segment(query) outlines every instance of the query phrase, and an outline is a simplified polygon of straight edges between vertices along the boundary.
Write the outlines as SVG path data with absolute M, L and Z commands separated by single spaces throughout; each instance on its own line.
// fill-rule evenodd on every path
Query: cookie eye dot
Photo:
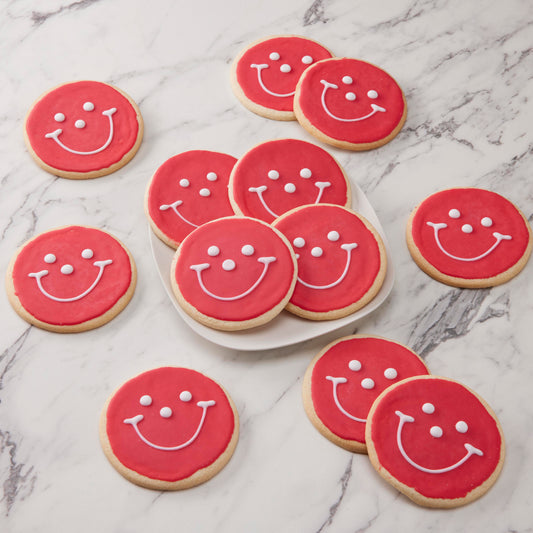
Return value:
M 385 379 L 386 378 L 390 380 L 396 379 L 398 375 L 398 373 L 396 369 L 391 367 L 392 368 L 387 368 L 384 372 Z
M 74 125 L 75 125 L 76 128 L 81 129 L 85 128 L 86 124 L 84 120 L 79 119 L 77 120 L 76 120 Z
M 192 395 L 190 391 L 185 390 L 181 392 L 179 396 L 180 400 L 184 402 L 188 402 L 192 399 Z
M 83 104 L 83 108 L 84 110 L 89 112 L 94 110 L 95 107 L 93 103 L 89 101 L 88 101 Z
M 458 421 L 456 425 L 455 424 L 455 429 L 460 433 L 466 433 L 468 430 L 468 426 L 466 422 L 462 421 Z
M 56 257 L 54 254 L 50 253 L 45 255 L 44 260 L 47 264 L 51 264 L 55 263 L 56 259 Z
M 288 64 L 282 64 L 280 67 L 280 71 L 283 73 L 287 73 L 291 72 L 292 69 L 290 65 Z
M 351 360 L 348 365 L 350 370 L 354 371 L 358 371 L 361 370 L 362 366 L 361 362 L 358 360 Z
M 369 90 L 367 93 L 368 98 L 373 99 L 379 98 L 377 97 L 379 96 L 377 92 L 378 91 L 373 90 Z
M 469 224 L 465 224 L 461 227 L 461 231 L 465 233 L 469 234 L 473 232 L 473 227 Z
M 298 237 L 293 240 L 293 245 L 297 248 L 301 248 L 305 246 L 305 239 L 301 237 Z
M 84 249 L 81 253 L 82 258 L 87 259 L 91 259 L 94 255 L 94 253 L 92 249 L 86 248 L 88 249 Z
M 163 407 L 160 411 L 160 416 L 164 418 L 169 418 L 172 416 L 172 412 L 171 408 L 167 407 Z
M 311 255 L 316 258 L 320 257 L 323 255 L 323 251 L 322 248 L 318 247 L 313 247 L 311 251 Z
M 345 98 L 349 101 L 354 101 L 356 100 L 356 96 L 355 93 L 351 92 L 347 92 L 345 95 Z
M 267 175 L 268 175 L 268 178 L 272 180 L 276 180 L 279 179 L 280 176 L 278 171 L 274 170 L 270 170 Z
M 54 116 L 54 120 L 57 122 L 64 122 L 66 118 L 64 114 L 62 113 L 56 113 Z
M 332 242 L 335 242 L 339 240 L 340 236 L 339 232 L 334 230 L 328 232 L 327 237 L 328 240 Z
M 179 181 L 179 185 L 184 188 L 186 188 L 190 186 L 190 181 L 188 179 L 184 178 Z
M 60 270 L 62 274 L 67 275 L 68 275 L 72 274 L 74 270 L 73 266 L 69 264 L 66 264 L 62 266 Z
M 217 246 L 213 245 L 208 248 L 207 252 L 210 257 L 215 257 L 219 255 L 220 251 L 220 250 Z
M 210 190 L 206 188 L 202 188 L 199 192 L 200 196 L 204 197 L 209 197 L 211 195 L 211 191 Z
M 285 192 L 290 193 L 294 193 L 296 190 L 296 186 L 292 183 L 287 183 L 284 187 Z
M 253 246 L 248 244 L 246 245 L 244 245 L 241 250 L 241 253 L 246 256 L 250 256 L 254 254 L 255 250 Z
M 491 218 L 489 217 L 483 217 L 481 220 L 481 222 L 482 226 L 487 227 L 491 227 L 493 224 L 493 222 Z
M 460 211 L 457 209 L 451 209 L 448 213 L 449 217 L 454 219 L 458 219 L 461 215 Z
M 271 54 L 270 52 L 269 58 L 274 61 L 276 61 L 280 59 L 280 54 L 276 52 L 272 52 Z
M 362 380 L 361 383 L 362 388 L 366 390 L 370 390 L 374 388 L 375 387 L 375 383 L 373 379 L 369 378 L 366 378 Z
M 344 77 L 343 75 L 342 81 L 344 84 L 349 85 L 353 83 L 353 78 L 347 75 L 345 75 Z
M 433 414 L 435 411 L 435 407 L 433 404 L 429 403 L 424 403 L 422 407 L 422 411 L 427 414 Z
M 434 438 L 438 438 L 442 437 L 443 433 L 443 431 L 441 427 L 437 426 L 434 426 L 430 428 L 430 433 Z
M 312 56 L 308 55 L 304 55 L 301 60 L 303 64 L 309 65 L 310 64 L 314 61 L 313 60 Z
M 152 403 L 152 399 L 150 395 L 144 395 L 140 397 L 139 403 L 143 406 L 150 406 Z
M 213 182 L 217 180 L 218 178 L 217 174 L 214 172 L 208 172 L 206 176 L 207 180 Z
M 312 173 L 310 169 L 306 168 L 302 168 L 300 171 L 300 176 L 303 178 L 307 179 L 311 177 L 312 175 Z

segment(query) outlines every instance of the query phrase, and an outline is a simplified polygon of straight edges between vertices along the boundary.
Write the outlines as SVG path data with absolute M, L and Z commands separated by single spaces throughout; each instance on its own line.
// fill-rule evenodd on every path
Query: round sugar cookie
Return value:
M 16 312 L 29 323 L 48 330 L 58 332 L 79 332 L 99 327 L 114 318 L 127 304 L 133 295 L 136 283 L 136 267 L 131 254 L 119 240 L 102 230 L 85 226 L 68 226 L 44 232 L 28 241 L 16 252 L 9 265 L 6 277 L 6 287 L 9 300 Z
M 237 411 L 227 392 L 217 383 L 203 374 L 191 369 L 176 367 L 161 367 L 143 373 L 127 381 L 113 393 L 106 403 L 100 418 L 100 438 L 104 453 L 115 469 L 128 480 L 143 487 L 158 490 L 178 490 L 193 487 L 210 479 L 228 463 L 238 442 L 239 424 Z
M 189 233 L 206 222 L 222 217 L 234 215 L 228 196 L 229 175 L 238 159 L 224 153 L 202 150 L 192 150 L 173 156 L 162 164 L 154 174 L 147 188 L 145 196 L 145 211 L 153 231 L 161 240 L 175 249 Z
M 351 202 L 351 190 L 349 182 L 339 163 L 326 151 L 314 144 L 296 139 L 281 139 L 264 142 L 254 147 L 241 157 L 233 169 L 230 179 L 229 190 L 230 200 L 237 213 L 263 220 L 270 223 L 284 213 L 298 206 L 309 204 L 327 203 L 350 206 Z
M 171 282 L 174 293 L 181 307 L 195 319 L 207 326 L 222 330 L 239 330 L 258 326 L 271 320 L 284 309 L 293 291 L 296 280 L 296 258 L 289 243 L 283 235 L 266 223 L 252 218 L 235 216 L 218 219 L 204 224 L 187 236 L 178 249 L 173 259 L 171 271 Z
M 382 239 L 370 223 L 360 215 L 347 208 L 330 204 L 317 204 L 304 206 L 291 210 L 274 221 L 273 226 L 282 232 L 293 246 L 298 258 L 298 272 L 297 283 L 286 310 L 303 317 L 314 320 L 329 320 L 346 316 L 363 307 L 375 297 L 382 285 L 385 278 L 387 262 L 385 249 Z
M 338 339 L 324 348 L 313 360 L 306 371 L 303 382 L 303 400 L 306 413 L 319 432 L 334 443 L 350 451 L 366 454 L 365 434 L 366 420 L 371 406 L 380 393 L 393 384 L 406 378 L 429 373 L 426 366 L 419 356 L 403 345 L 380 337 L 360 335 L 353 335 Z
M 143 135 L 143 122 L 139 108 L 131 98 L 118 88 L 102 82 L 84 80 L 60 85 L 44 94 L 34 103 L 26 117 L 24 127 L 24 138 L 31 155 L 40 167 L 57 176 L 74 179 L 96 178 L 114 172 L 130 161 L 139 149 Z
M 450 508 L 466 504 L 482 496 L 495 482 L 503 466 L 505 451 L 503 434 L 495 414 L 482 398 L 462 384 L 449 379 L 433 376 L 419 376 L 406 379 L 385 390 L 372 405 L 366 426 L 366 439 L 370 461 L 382 477 L 400 491 L 418 504 L 430 507 Z
M 397 82 L 387 73 L 378 67 L 364 61 L 348 58 L 331 58 L 316 63 L 304 72 L 298 83 L 294 99 L 294 111 L 299 122 L 305 129 L 322 141 L 341 148 L 358 151 L 377 148 L 389 142 L 399 133 L 406 119 L 407 107 L 404 95 Z
M 308 38 L 293 35 L 269 37 L 259 40 L 246 47 L 235 59 L 231 68 L 231 83 L 234 93 L 243 105 L 253 112 L 267 118 L 281 120 L 295 120 L 293 109 L 293 98 L 296 86 L 303 71 L 318 61 L 333 56 L 328 50 L 318 43 Z
M 408 221 L 406 235 L 409 250 L 417 265 L 425 272 L 439 281 L 453 286 L 474 288 L 495 286 L 506 282 L 518 274 L 525 266 L 531 254 L 532 242 L 532 232 L 526 218 L 515 205 L 497 193 L 477 188 L 454 188 L 438 192 L 428 197 L 415 208 Z

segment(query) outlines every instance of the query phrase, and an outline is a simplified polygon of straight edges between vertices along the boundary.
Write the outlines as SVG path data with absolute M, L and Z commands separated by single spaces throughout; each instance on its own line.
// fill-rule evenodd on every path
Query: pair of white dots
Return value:
M 482 226 L 488 228 L 493 225 L 493 220 L 489 217 L 483 217 L 480 222 Z M 459 210 L 454 208 L 448 212 L 449 217 L 455 219 L 459 219 L 462 215 Z M 468 234 L 473 232 L 473 226 L 470 224 L 465 224 L 460 228 L 463 232 Z
M 351 85 L 353 82 L 353 78 L 350 76 L 347 75 L 343 76 L 342 81 L 345 85 Z M 356 99 L 356 95 L 355 93 L 350 91 L 345 94 L 345 98 L 350 101 L 355 101 Z M 369 90 L 367 93 L 368 98 L 373 99 L 374 99 L 378 98 L 379 94 L 374 90 Z
M 54 121 L 61 123 L 65 121 L 66 117 L 64 113 L 59 112 L 54 115 Z M 95 107 L 93 103 L 88 101 L 82 105 L 83 110 L 88 111 L 88 112 L 93 111 Z M 85 127 L 86 125 L 85 121 L 81 119 L 77 119 L 74 124 L 76 128 L 81 129 Z
M 439 426 L 432 426 L 429 431 L 431 435 L 435 438 L 441 438 L 444 433 L 443 429 Z M 464 421 L 461 420 L 456 423 L 455 427 L 456 431 L 463 434 L 468 431 L 468 424 Z M 426 414 L 431 414 L 435 413 L 435 406 L 428 402 L 429 403 L 424 403 L 422 407 L 422 411 Z
M 149 395 L 144 395 L 140 397 L 139 403 L 143 406 L 147 407 L 153 404 L 153 398 Z M 171 408 L 167 406 L 161 408 L 159 413 L 161 417 L 165 418 L 169 418 L 172 416 L 173 412 Z M 179 398 L 182 402 L 188 402 L 192 399 L 192 395 L 189 391 L 185 390 L 180 393 Z
M 312 175 L 312 171 L 308 168 L 302 168 L 299 173 L 300 177 L 301 177 L 305 179 L 309 179 Z M 274 181 L 278 179 L 279 179 L 280 175 L 278 171 L 276 170 L 269 170 L 267 174 L 269 179 L 274 180 Z
M 331 242 L 335 242 L 340 239 L 340 235 L 338 231 L 333 230 L 327 233 L 327 239 Z M 306 243 L 305 239 L 302 237 L 296 237 L 293 241 L 293 245 L 297 248 L 303 248 Z M 312 257 L 321 257 L 323 254 L 323 249 L 317 246 L 312 248 L 311 253 Z
M 67 275 L 72 274 L 74 270 L 73 266 L 69 264 L 64 264 L 60 269 L 61 273 Z M 48 264 L 54 264 L 57 260 L 56 256 L 52 253 L 47 253 L 44 258 L 44 262 Z M 95 253 L 91 249 L 87 248 L 81 252 L 81 257 L 85 259 L 91 259 Z
M 390 367 L 384 371 L 384 375 L 386 379 L 392 380 L 397 378 L 398 374 L 397 369 Z M 363 389 L 370 390 L 375 387 L 375 381 L 370 378 L 365 378 L 360 382 Z M 351 371 L 357 372 L 362 369 L 362 363 L 358 360 L 351 360 L 348 365 Z

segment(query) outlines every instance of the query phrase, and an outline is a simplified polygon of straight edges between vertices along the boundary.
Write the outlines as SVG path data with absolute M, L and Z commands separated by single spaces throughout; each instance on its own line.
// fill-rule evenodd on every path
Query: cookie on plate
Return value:
M 323 203 L 330 203 L 348 207 L 351 203 L 351 190 L 349 182 L 341 166 L 329 153 L 320 147 L 311 143 L 295 139 L 281 139 L 263 142 L 251 149 L 239 159 L 231 174 L 229 188 L 230 200 L 236 213 L 260 219 L 270 223 L 285 212 L 301 205 Z
M 189 488 L 207 481 L 220 471 L 229 461 L 237 444 L 239 432 L 239 423 L 237 411 L 227 392 L 217 383 L 203 374 L 191 369 L 176 367 L 161 367 L 143 373 L 127 381 L 110 396 L 102 412 L 100 420 L 100 438 L 104 453 L 115 469 L 131 482 L 147 488 L 159 490 L 176 490 Z
M 67 226 L 45 232 L 28 241 L 16 252 L 9 265 L 6 277 L 6 287 L 9 300 L 17 313 L 29 323 L 51 331 L 68 333 L 89 330 L 105 324 L 122 311 L 133 295 L 136 283 L 136 268 L 132 256 L 120 241 L 105 231 L 85 226 Z
M 195 229 L 208 221 L 234 214 L 228 195 L 228 185 L 229 177 L 237 159 L 225 153 L 202 150 L 192 150 L 173 156 L 162 164 L 154 174 L 148 186 L 145 196 L 145 211 L 153 231 L 161 240 L 175 249 L 185 237 Z
M 431 376 L 419 376 L 406 379 L 388 388 L 379 396 L 371 407 L 366 426 L 366 441 L 371 462 L 381 476 L 401 492 L 418 504 L 430 507 L 450 508 L 466 504 L 480 497 L 494 484 L 502 469 L 505 452 L 503 433 L 495 414 L 483 399 L 462 384 L 446 378 Z
M 329 320 L 347 316 L 368 304 L 378 293 L 385 279 L 387 263 L 385 247 L 380 236 L 373 226 L 362 216 L 347 208 L 330 204 L 319 204 L 299 207 L 286 213 L 274 221 L 273 226 L 282 232 L 293 246 L 298 258 L 298 278 L 293 294 L 286 310 L 303 317 L 314 320 Z
M 281 120 L 295 120 L 293 109 L 293 97 L 297 83 L 303 71 L 311 65 L 318 61 L 333 56 L 328 50 L 318 43 L 308 38 L 293 35 L 269 37 L 259 40 L 246 47 L 235 59 L 231 68 L 231 83 L 234 93 L 244 106 L 253 112 L 267 118 Z
M 186 237 L 175 254 L 171 269 L 171 285 L 178 302 L 184 310 L 196 320 L 205 325 L 220 330 L 238 330 L 251 328 L 269 322 L 282 311 L 290 298 L 296 282 L 296 258 L 288 241 L 280 232 L 264 222 L 253 218 L 235 216 L 218 219 L 202 225 Z
M 310 420 L 319 432 L 334 443 L 348 450 L 360 453 L 366 453 L 365 433 L 366 421 L 371 406 L 380 393 L 393 384 L 406 378 L 429 373 L 426 366 L 419 356 L 403 345 L 380 337 L 361 335 L 353 335 L 338 339 L 324 348 L 313 360 L 306 371 L 303 382 L 303 401 L 305 410 Z
M 526 218 L 514 204 L 497 193 L 479 188 L 454 188 L 438 192 L 428 197 L 415 208 L 408 221 L 406 235 L 409 250 L 417 265 L 425 272 L 439 281 L 453 286 L 474 288 L 495 286 L 506 282 L 518 274 L 525 266 L 530 256 L 532 247 L 532 232 Z
M 306 70 L 299 80 L 294 99 L 294 111 L 299 122 L 305 129 L 322 141 L 341 148 L 358 151 L 377 148 L 389 142 L 399 133 L 406 119 L 407 107 L 404 95 L 397 82 L 387 73 L 376 66 L 360 60 L 348 58 L 331 58 L 316 63 Z
M 24 127 L 24 137 L 30 154 L 41 168 L 57 176 L 74 179 L 95 178 L 109 174 L 121 168 L 133 158 L 140 146 L 143 135 L 143 122 L 139 108 L 129 96 L 119 89 L 106 83 L 94 81 L 78 81 L 60 85 L 44 94 L 34 103 L 26 117 Z

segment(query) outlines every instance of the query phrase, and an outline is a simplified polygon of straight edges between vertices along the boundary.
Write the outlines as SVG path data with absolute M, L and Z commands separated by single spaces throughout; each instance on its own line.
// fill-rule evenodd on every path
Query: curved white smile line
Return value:
M 435 240 L 439 248 L 444 254 L 453 259 L 466 262 L 470 262 L 480 260 L 488 255 L 499 245 L 502 240 L 512 240 L 512 236 L 502 234 L 497 232 L 493 232 L 493 235 L 496 239 L 495 243 L 485 252 L 475 257 L 471 258 L 466 258 L 453 255 L 446 251 L 440 242 L 439 233 L 440 230 L 448 227 L 446 223 L 438 223 L 426 222 L 427 225 L 433 227 Z
M 247 290 L 233 297 L 225 297 L 219 296 L 213 293 L 206 288 L 203 282 L 201 272 L 206 269 L 211 267 L 209 263 L 198 264 L 190 266 L 190 269 L 196 271 L 199 285 L 206 294 L 220 301 L 234 301 L 243 298 L 252 292 L 262 281 L 266 275 L 270 264 L 278 259 L 274 257 L 261 257 L 256 260 L 265 265 L 261 274 L 254 284 Z
M 249 187 L 249 192 L 256 193 L 258 196 L 261 203 L 267 212 L 276 218 L 280 216 L 271 210 L 265 201 L 263 196 L 263 192 L 267 190 L 268 187 L 265 185 L 257 187 Z M 331 182 L 318 182 L 318 181 L 313 184 L 319 189 L 319 191 L 316 198 L 313 204 L 318 204 L 323 196 L 324 189 L 331 186 Z
M 196 228 L 200 226 L 193 223 L 186 218 L 181 214 L 177 208 L 183 204 L 183 201 L 179 200 L 178 200 L 170 204 L 164 204 L 159 207 L 160 211 L 165 211 L 169 209 L 172 209 L 176 215 L 182 219 L 183 221 L 192 226 Z
M 267 93 L 273 96 L 278 97 L 289 97 L 294 95 L 295 91 L 287 93 L 277 93 L 270 90 L 265 86 L 262 77 L 261 71 L 266 68 L 270 68 L 268 64 L 251 64 L 249 67 L 257 69 L 258 81 L 262 89 Z
M 112 115 L 118 110 L 115 108 L 111 108 L 101 113 L 109 118 L 109 135 L 107 140 L 100 148 L 90 151 L 78 151 L 70 148 L 63 144 L 59 138 L 63 131 L 61 128 L 49 133 L 45 134 L 45 137 L 53 139 L 60 147 L 69 152 L 78 155 L 93 155 L 102 151 L 106 149 L 112 141 L 114 133 L 114 127 Z
M 213 400 L 206 401 L 200 401 L 196 404 L 203 409 L 202 414 L 198 427 L 192 437 L 184 443 L 174 446 L 166 447 L 168 446 L 161 446 L 153 443 L 145 437 L 142 434 L 138 427 L 138 423 L 144 419 L 144 416 L 140 414 L 130 418 L 125 419 L 123 422 L 126 424 L 131 424 L 137 434 L 144 443 L 153 448 L 165 451 L 174 451 L 182 449 L 188 446 L 194 442 L 198 436 L 203 426 L 205 420 L 208 407 L 212 406 L 217 403 Z
M 47 292 L 42 285 L 41 278 L 49 274 L 49 270 L 44 270 L 37 272 L 28 274 L 28 276 L 36 279 L 38 287 L 44 296 L 58 302 L 72 302 L 81 299 L 91 292 L 98 284 L 102 276 L 106 266 L 112 263 L 111 259 L 107 260 L 95 261 L 92 265 L 99 267 L 99 271 L 97 277 L 90 287 L 82 293 L 76 296 L 68 298 L 62 298 L 56 297 Z
M 344 270 L 339 278 L 335 281 L 329 284 L 325 285 L 313 285 L 308 283 L 304 281 L 298 276 L 298 282 L 307 287 L 313 289 L 327 289 L 332 288 L 336 286 L 342 282 L 346 276 L 350 266 L 351 260 L 351 252 L 359 245 L 356 243 L 350 243 L 346 244 L 342 244 L 341 247 L 343 249 L 347 252 L 347 258 Z
M 376 104 L 370 104 L 372 111 L 366 115 L 361 117 L 346 119 L 348 118 L 342 118 L 337 116 L 330 111 L 326 103 L 325 98 L 327 92 L 329 88 L 338 89 L 338 86 L 325 80 L 320 80 L 324 87 L 321 97 L 322 106 L 325 111 L 329 116 L 338 121 L 347 122 L 356 122 L 364 120 L 369 118 L 378 112 L 386 112 L 386 109 Z
M 467 442 L 463 445 L 467 451 L 466 455 L 461 460 L 450 466 L 438 469 L 431 469 L 423 467 L 412 460 L 407 454 L 404 449 L 401 438 L 403 426 L 407 422 L 412 423 L 415 419 L 412 417 L 401 412 L 398 410 L 394 412 L 400 419 L 397 432 L 397 444 L 400 452 L 406 461 L 415 468 L 425 473 L 436 474 L 445 473 L 454 470 L 463 464 L 473 455 L 483 456 L 483 452 Z
M 366 419 L 359 418 L 347 412 L 342 406 L 338 398 L 337 392 L 337 388 L 338 384 L 347 382 L 347 379 L 343 377 L 338 377 L 326 376 L 326 379 L 333 383 L 333 395 L 334 401 L 337 407 L 344 415 L 352 420 L 362 423 L 366 423 Z

